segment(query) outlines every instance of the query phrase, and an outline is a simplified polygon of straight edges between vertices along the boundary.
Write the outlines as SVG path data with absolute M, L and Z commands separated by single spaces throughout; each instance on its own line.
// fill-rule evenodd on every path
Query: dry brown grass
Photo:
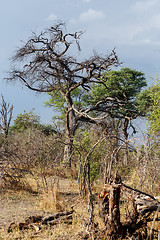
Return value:
M 75 166 L 71 169 L 66 169 L 59 165 L 58 167 L 54 166 L 50 167 L 46 166 L 44 161 L 44 165 L 38 165 L 34 168 L 32 166 L 32 174 L 26 173 L 20 180 L 18 189 L 16 184 L 9 187 L 13 191 L 5 189 L 7 194 L 3 197 L 6 199 L 6 203 L 11 204 L 11 200 L 18 201 L 17 204 L 26 203 L 24 199 L 28 201 L 32 209 L 39 211 L 43 211 L 46 213 L 53 213 L 61 211 L 69 211 L 73 208 L 75 211 L 73 217 L 73 221 L 72 225 L 62 223 L 52 227 L 47 226 L 42 228 L 40 231 L 36 232 L 32 229 L 21 231 L 15 231 L 9 234 L 7 233 L 5 228 L 0 230 L 0 239 L 8 240 L 13 239 L 55 239 L 53 240 L 70 239 L 79 240 L 80 238 L 78 235 L 79 232 L 85 232 L 89 221 L 88 202 L 88 197 L 84 198 L 79 196 L 77 179 L 77 170 Z M 146 159 L 140 162 L 138 157 L 135 155 L 136 158 L 132 159 L 127 167 L 121 165 L 121 163 L 116 165 L 115 168 L 120 170 L 121 177 L 127 185 L 140 189 L 140 188 L 143 183 L 142 190 L 154 195 L 158 194 L 158 182 L 152 182 L 152 173 L 155 172 L 157 179 L 159 175 L 158 170 L 154 171 L 153 165 Z M 103 179 L 98 178 L 98 179 L 92 186 L 92 190 L 95 198 L 94 203 L 94 220 L 98 225 L 101 230 L 105 228 L 103 221 L 99 216 L 98 201 L 96 193 L 100 193 L 103 185 Z M 11 221 L 18 221 L 19 219 L 18 212 L 14 217 Z M 34 193 L 35 194 L 30 202 L 30 197 L 28 197 Z M 15 209 L 11 209 L 12 213 L 6 212 L 12 215 Z M 155 222 L 155 228 L 158 229 L 158 226 Z M 27 211 L 30 216 L 32 211 Z M 16 203 L 13 204 L 16 209 Z M 21 210 L 23 216 L 23 207 Z M 145 173 L 143 170 L 145 166 Z M 152 222 L 149 226 L 152 226 Z
M 52 188 L 54 189 L 49 190 L 46 192 L 44 191 L 41 195 L 39 202 L 39 206 L 42 210 L 43 209 L 51 211 L 64 211 L 64 208 L 62 200 L 60 198 L 59 192 L 57 187 Z
M 75 211 L 73 215 L 73 220 L 72 225 L 64 224 L 62 223 L 52 227 L 47 226 L 42 228 L 37 234 L 33 229 L 26 230 L 22 231 L 15 231 L 11 233 L 7 233 L 5 228 L 0 230 L 0 239 L 8 240 L 15 239 L 22 239 L 26 240 L 35 239 L 56 239 L 58 240 L 63 239 L 67 240 L 68 239 L 75 239 L 79 240 L 80 238 L 78 235 L 79 232 L 85 232 L 87 224 L 89 220 L 88 205 L 88 198 L 83 199 L 79 196 L 78 191 L 78 186 L 77 181 L 69 179 L 61 179 L 63 178 L 58 179 L 50 176 L 47 180 L 47 188 L 42 191 L 31 200 L 33 205 L 34 200 L 34 207 L 38 210 L 42 210 L 48 213 L 54 213 L 60 211 L 69 211 L 72 207 Z M 99 222 L 99 228 L 104 227 L 103 222 L 98 213 L 98 204 L 95 204 L 95 222 Z M 23 201 L 23 198 L 27 199 L 27 194 L 25 194 L 23 190 L 12 194 L 12 198 L 17 198 Z M 32 186 L 33 188 L 37 187 L 35 181 Z M 97 186 L 93 187 L 97 190 Z M 32 181 L 29 178 L 28 181 Z M 11 193 L 7 193 L 10 195 L 11 197 Z M 16 221 L 15 217 L 13 220 Z
M 46 177 L 46 184 L 44 189 L 43 186 L 43 184 L 40 177 L 39 182 L 39 187 L 43 188 L 43 192 L 42 189 L 37 195 L 33 196 L 30 195 L 31 193 L 25 191 L 21 191 L 15 192 L 10 190 L 5 193 L 5 198 L 9 205 L 12 200 L 19 201 L 18 205 L 25 200 L 30 201 L 30 196 L 32 202 L 29 204 L 34 204 L 33 208 L 37 210 L 42 210 L 48 214 L 54 213 L 60 211 L 68 211 L 73 208 L 75 211 L 73 215 L 73 221 L 71 225 L 63 223 L 58 224 L 52 227 L 48 226 L 43 227 L 40 231 L 36 232 L 36 231 L 32 229 L 21 231 L 18 230 L 11 233 L 7 233 L 6 228 L 0 229 L 0 239 L 9 240 L 15 239 L 19 240 L 21 239 L 28 240 L 32 239 L 45 240 L 78 240 L 82 239 L 78 233 L 86 233 L 87 225 L 89 220 L 88 205 L 88 197 L 84 198 L 80 197 L 78 193 L 78 185 L 76 180 L 56 177 L 54 176 Z M 96 193 L 101 191 L 102 187 L 102 183 L 98 181 L 93 186 L 93 193 L 95 198 L 94 203 L 94 220 L 98 225 L 99 229 L 103 230 L 105 227 L 103 221 L 99 216 L 98 197 Z M 34 190 L 36 187 L 36 181 L 33 183 L 31 178 L 27 179 Z M 137 176 L 134 171 L 130 179 L 130 184 L 134 182 L 134 176 Z M 153 227 L 158 231 L 158 225 L 156 222 Z M 19 217 L 15 217 L 11 221 L 18 221 Z M 148 224 L 148 229 L 151 229 L 152 223 Z

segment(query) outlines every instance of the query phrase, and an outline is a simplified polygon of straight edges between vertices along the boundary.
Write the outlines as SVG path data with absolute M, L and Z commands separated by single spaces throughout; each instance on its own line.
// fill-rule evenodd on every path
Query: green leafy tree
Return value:
M 148 118 L 150 122 L 150 127 L 151 133 L 156 135 L 160 136 L 160 84 L 156 85 L 158 86 L 153 86 L 151 90 L 151 99 L 153 102 L 153 106 L 152 104 L 150 111 L 151 109 L 151 113 Z
M 149 122 L 150 127 L 149 128 L 149 133 L 154 136 L 155 135 L 160 136 L 160 78 L 158 78 L 155 84 L 147 89 L 141 92 L 137 99 L 137 101 L 139 104 L 139 110 L 145 112 L 146 114 L 147 119 Z
M 15 120 L 14 119 L 14 123 L 10 128 L 10 132 L 16 132 L 14 133 L 21 132 L 25 132 L 27 130 L 32 130 L 37 129 L 43 133 L 48 136 L 49 135 L 53 133 L 57 134 L 57 132 L 52 126 L 52 125 L 47 124 L 49 125 L 41 124 L 40 121 L 40 116 L 34 113 L 32 109 L 30 112 L 23 111 L 25 112 L 23 113 L 18 114 Z
M 14 121 L 14 125 L 12 125 L 10 130 L 16 132 L 23 132 L 28 129 L 30 129 L 37 128 L 37 127 L 40 123 L 40 117 L 33 112 L 33 110 L 29 112 L 27 113 L 25 110 L 24 113 L 22 113 L 18 114 L 15 120 Z
M 125 143 L 124 154 L 124 162 L 128 162 L 127 146 L 128 134 L 128 130 L 131 126 L 133 128 L 133 132 L 135 133 L 135 129 L 131 121 L 139 116 L 143 116 L 142 112 L 140 112 L 138 108 L 138 104 L 136 101 L 136 96 L 139 94 L 143 87 L 147 86 L 144 73 L 128 68 L 123 68 L 118 71 L 113 70 L 107 73 L 103 73 L 103 84 L 99 85 L 94 85 L 90 93 L 83 96 L 84 104 L 91 106 L 95 106 L 96 103 L 99 102 L 99 109 L 95 111 L 95 114 L 98 115 L 106 111 L 107 110 L 110 114 L 111 117 L 116 119 L 122 123 L 118 126 L 121 126 L 122 131 Z M 121 105 L 112 103 L 120 101 Z
M 86 105 L 89 105 L 94 106 L 97 102 L 102 101 L 103 106 L 110 109 L 111 113 L 112 113 L 120 117 L 121 116 L 132 116 L 137 115 L 136 97 L 141 91 L 143 87 L 147 86 L 146 80 L 144 74 L 144 73 L 128 68 L 123 68 L 118 71 L 113 70 L 107 73 L 104 73 L 102 77 L 103 77 L 103 84 L 95 85 L 93 86 L 91 91 L 90 94 L 87 94 L 83 96 L 83 100 Z M 117 106 L 114 107 L 110 106 L 112 99 L 116 99 L 121 100 L 121 104 L 125 103 L 124 104 L 122 108 L 118 108 Z M 107 100 L 105 105 L 104 100 Z

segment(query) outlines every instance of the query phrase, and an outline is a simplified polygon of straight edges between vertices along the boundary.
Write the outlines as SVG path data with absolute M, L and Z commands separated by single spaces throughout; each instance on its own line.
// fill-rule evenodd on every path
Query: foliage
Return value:
M 31 111 L 27 113 L 25 110 L 24 113 L 19 113 L 21 114 L 17 115 L 16 119 L 14 120 L 14 124 L 11 128 L 10 130 L 13 131 L 18 132 L 22 132 L 27 129 L 37 128 L 36 127 L 38 126 L 40 119 L 41 118 L 32 111 L 34 110 L 31 110 Z
M 51 125 L 49 124 L 46 125 L 42 124 L 38 124 L 38 127 L 37 127 L 41 132 L 47 136 L 48 136 L 52 134 L 57 134 L 57 130 Z
M 139 102 L 139 106 L 140 110 L 145 111 L 146 115 L 150 125 L 149 129 L 149 133 L 154 136 L 155 135 L 160 135 L 160 79 L 158 78 L 154 85 L 143 91 L 141 93 L 138 97 L 137 101 Z
M 149 89 L 145 89 L 139 93 L 136 98 L 136 104 L 137 102 L 139 112 L 141 112 L 145 114 L 145 115 L 149 115 L 148 114 L 150 110 L 151 105 L 153 105 L 153 102 L 151 98 Z
M 40 116 L 34 113 L 32 109 L 30 112 L 23 111 L 25 112 L 20 114 L 19 114 L 14 121 L 14 126 L 13 124 L 10 128 L 10 132 L 14 133 L 23 132 L 27 130 L 39 129 L 40 131 L 46 135 L 51 135 L 49 134 L 55 133 L 56 135 L 57 131 L 52 127 L 52 125 L 47 124 L 49 125 L 40 124 Z
M 110 160 L 110 156 L 114 148 L 115 138 L 114 140 L 113 131 L 111 135 L 107 132 L 103 132 L 103 129 L 99 127 L 95 126 L 94 127 L 89 126 L 88 128 L 86 127 L 85 129 L 81 128 L 77 130 L 74 140 L 74 153 L 75 161 L 76 163 L 78 158 L 79 162 L 78 160 L 78 166 L 81 165 L 81 167 L 84 166 L 86 159 L 87 156 L 90 152 L 93 146 L 98 140 L 102 138 L 102 136 L 105 138 L 100 144 L 96 146 L 90 156 L 90 166 L 89 164 L 90 172 L 90 178 L 91 182 L 94 182 L 100 175 L 104 174 L 105 170 L 105 165 L 106 163 L 107 165 Z
M 151 92 L 151 99 L 153 102 L 153 104 L 151 108 L 151 114 L 148 118 L 150 122 L 150 130 L 153 135 L 155 134 L 159 136 L 160 136 L 160 83 L 157 85 L 152 87 Z
M 132 120 L 138 117 L 144 115 L 139 111 L 138 106 L 136 101 L 136 97 L 143 87 L 147 85 L 145 78 L 144 73 L 134 70 L 127 68 L 123 68 L 118 71 L 113 70 L 109 72 L 103 74 L 99 80 L 102 83 L 93 85 L 92 89 L 89 94 L 84 95 L 83 98 L 84 103 L 87 107 L 88 104 L 90 107 L 99 106 L 94 108 L 95 109 L 94 114 L 99 117 L 99 116 L 103 116 L 108 113 L 108 116 L 110 116 L 112 122 L 114 118 L 116 128 L 114 128 L 117 133 L 117 137 L 123 136 L 123 140 L 125 144 L 124 147 L 124 161 L 127 166 L 128 159 L 128 145 L 127 147 L 128 135 L 129 135 L 128 130 L 131 126 L 133 133 L 136 133 L 136 130 L 132 122 Z M 118 146 L 118 140 L 117 143 Z
M 91 94 L 86 94 L 83 98 L 84 101 L 87 106 L 88 104 L 92 106 L 96 104 L 97 102 L 102 101 L 108 98 L 108 99 L 105 104 L 103 101 L 103 109 L 104 108 L 109 108 L 111 112 L 112 113 L 116 116 L 120 115 L 122 117 L 126 116 L 134 118 L 137 116 L 137 108 L 135 100 L 136 97 L 143 87 L 147 85 L 146 82 L 145 78 L 144 73 L 134 70 L 127 68 L 122 68 L 118 71 L 113 70 L 109 72 L 102 75 L 103 80 L 103 84 L 95 85 L 93 86 L 93 90 L 89 93 Z M 112 102 L 116 100 L 117 99 L 121 101 L 122 108 L 121 106 L 121 109 L 118 105 L 114 107 L 112 103 Z
M 65 127 L 66 120 L 67 104 L 65 99 L 58 90 L 56 93 L 55 91 L 52 92 L 47 94 L 50 96 L 49 100 L 44 103 L 46 107 L 48 107 L 52 108 L 58 113 L 59 113 L 58 115 L 54 115 L 53 120 L 54 121 L 63 128 Z M 73 100 L 73 105 L 79 110 L 81 107 L 82 109 L 82 104 L 81 97 L 82 97 L 84 93 L 83 89 L 77 88 L 71 92 L 71 96 Z

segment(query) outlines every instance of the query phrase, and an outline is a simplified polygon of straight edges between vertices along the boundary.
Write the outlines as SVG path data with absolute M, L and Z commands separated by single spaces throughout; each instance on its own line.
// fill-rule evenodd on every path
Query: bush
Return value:
M 63 151 L 62 146 L 58 141 L 55 135 L 47 136 L 43 134 L 38 130 L 31 130 L 23 133 L 18 133 L 14 135 L 9 137 L 7 143 L 1 147 L 1 156 L 0 156 L 3 161 L 3 163 L 0 167 L 2 173 L 3 181 L 5 187 L 11 187 L 14 185 L 20 187 L 21 183 L 23 187 L 27 186 L 27 182 L 25 181 L 28 176 L 29 175 L 35 179 L 38 179 L 39 177 L 44 178 L 48 174 L 55 173 L 54 168 L 60 164 Z

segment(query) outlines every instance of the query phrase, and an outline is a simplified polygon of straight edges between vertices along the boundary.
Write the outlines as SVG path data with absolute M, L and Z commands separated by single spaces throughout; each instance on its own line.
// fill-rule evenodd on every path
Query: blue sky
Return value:
M 0 44 L 1 48 L 0 61 L 0 94 L 3 94 L 6 101 L 14 105 L 14 118 L 25 110 L 29 111 L 35 108 L 35 113 L 40 114 L 42 123 L 50 123 L 54 113 L 52 109 L 48 109 L 43 106 L 43 102 L 49 98 L 44 94 L 38 95 L 22 86 L 18 84 L 12 85 L 8 85 L 3 78 L 8 76 L 7 73 L 10 69 L 10 59 L 18 47 L 21 46 L 21 40 L 26 41 L 33 31 L 39 32 L 45 28 L 53 25 L 56 20 L 61 20 L 65 22 L 69 31 L 76 31 L 81 30 L 85 31 L 80 43 L 82 48 L 81 57 L 84 58 L 93 54 L 93 49 L 100 53 L 108 53 L 116 46 L 118 55 L 124 66 L 143 71 L 146 75 L 148 83 L 153 83 L 150 77 L 154 77 L 160 74 L 160 0 L 144 0 L 140 1 L 136 0 L 60 0 L 6 0 L 1 2 L 0 13 L 0 25 L 1 33 Z

